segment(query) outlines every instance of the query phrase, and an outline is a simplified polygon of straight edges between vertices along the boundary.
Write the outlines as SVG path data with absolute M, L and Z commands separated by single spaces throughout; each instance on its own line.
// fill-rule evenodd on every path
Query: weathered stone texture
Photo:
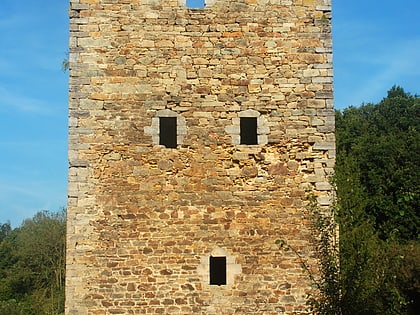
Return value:
M 275 241 L 280 238 L 290 243 L 311 266 L 315 263 L 308 220 L 305 211 L 308 191 L 313 192 L 321 206 L 330 206 L 332 186 L 327 182 L 333 171 L 335 151 L 330 20 L 331 0 L 214 0 L 204 9 L 188 9 L 176 0 L 70 0 L 69 195 L 68 212 L 66 311 L 67 315 L 151 314 L 307 314 L 305 302 L 310 282 L 294 252 L 281 251 Z M 158 117 L 178 117 L 178 148 L 170 149 L 158 144 Z M 208 283 L 208 256 L 221 254 L 227 256 L 227 285 L 215 286 Z M 258 119 L 258 145 L 240 145 L 239 120 L 244 116 Z

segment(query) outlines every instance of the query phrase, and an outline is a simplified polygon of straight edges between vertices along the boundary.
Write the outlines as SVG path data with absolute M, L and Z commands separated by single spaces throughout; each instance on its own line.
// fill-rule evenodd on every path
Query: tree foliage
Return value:
M 318 260 L 318 275 L 310 275 L 315 284 L 316 290 L 308 295 L 308 303 L 313 311 L 319 315 L 330 315 L 328 314 L 342 315 L 343 313 L 341 302 L 342 300 L 342 293 L 340 271 L 340 262 L 338 233 L 338 227 L 334 218 L 336 209 L 332 208 L 330 212 L 319 209 L 315 201 L 310 203 L 309 212 L 312 233 L 315 245 L 315 255 Z
M 348 203 L 341 207 L 347 211 L 356 211 L 357 216 L 362 216 L 373 224 L 381 239 L 386 240 L 394 239 L 402 242 L 412 240 L 419 239 L 420 215 L 418 211 L 420 207 L 420 167 L 420 106 L 420 98 L 404 92 L 402 88 L 395 86 L 388 92 L 388 96 L 377 105 L 369 104 L 357 108 L 351 107 L 336 114 L 337 154 L 336 178 L 340 202 Z M 357 190 L 357 198 L 351 194 L 352 190 Z M 346 207 L 349 203 L 353 203 L 350 209 Z
M 351 107 L 336 113 L 337 159 L 335 182 L 337 188 L 338 204 L 337 221 L 340 226 L 340 257 L 341 307 L 344 314 L 418 314 L 420 310 L 419 274 L 420 270 L 420 245 L 419 241 L 420 215 L 419 210 L 420 150 L 420 98 L 406 93 L 402 88 L 394 86 L 379 104 L 366 104 L 357 108 Z
M 20 227 L 12 230 L 9 223 L 1 225 L 0 242 L 0 314 L 51 315 L 62 314 L 64 310 L 64 286 L 65 264 L 65 210 L 58 213 L 39 212 L 31 219 L 25 220 Z
M 318 290 L 309 296 L 309 303 L 316 315 L 412 315 L 420 313 L 420 247 L 419 230 L 420 226 L 419 199 L 419 153 L 420 136 L 419 132 L 420 100 L 418 96 L 412 96 L 399 87 L 393 86 L 386 97 L 377 105 L 367 104 L 357 108 L 351 107 L 336 114 L 337 158 L 335 181 L 337 189 L 337 202 L 332 215 L 321 211 L 315 208 L 310 211 L 314 231 L 319 235 L 315 241 L 319 264 L 320 277 L 311 276 Z M 335 238 L 336 224 L 339 224 L 339 248 Z

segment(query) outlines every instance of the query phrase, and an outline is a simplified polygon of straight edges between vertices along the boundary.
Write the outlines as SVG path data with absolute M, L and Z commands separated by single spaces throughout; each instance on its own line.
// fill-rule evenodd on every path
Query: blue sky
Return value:
M 68 0 L 0 0 L 0 224 L 9 220 L 14 227 L 19 226 L 25 218 L 30 218 L 39 210 L 57 211 L 66 205 L 67 165 L 67 118 L 68 74 L 61 71 L 61 64 L 68 49 Z M 363 103 L 380 101 L 392 85 L 396 84 L 413 94 L 420 94 L 420 1 L 416 0 L 405 0 L 400 3 L 389 0 L 333 0 L 334 82 L 336 108 L 340 109 L 353 105 L 357 106 Z

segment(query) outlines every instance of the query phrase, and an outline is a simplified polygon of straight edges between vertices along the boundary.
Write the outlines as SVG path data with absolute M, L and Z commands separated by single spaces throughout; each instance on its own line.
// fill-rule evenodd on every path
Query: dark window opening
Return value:
M 160 117 L 159 120 L 159 144 L 164 146 L 168 148 L 176 148 L 177 146 L 177 118 L 175 117 Z
M 257 135 L 257 118 L 255 117 L 241 117 L 240 120 L 240 144 L 251 145 L 258 144 Z
M 210 256 L 210 285 L 226 285 L 226 257 L 214 257 Z
M 186 7 L 189 8 L 204 8 L 205 6 L 205 0 L 186 0 Z

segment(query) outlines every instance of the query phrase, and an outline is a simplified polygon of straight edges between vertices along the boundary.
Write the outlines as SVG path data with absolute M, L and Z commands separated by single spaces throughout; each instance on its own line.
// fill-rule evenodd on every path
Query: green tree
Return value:
M 12 229 L 10 223 L 11 222 L 6 222 L 8 223 L 0 224 L 0 243 L 11 233 Z
M 399 87 L 392 87 L 386 98 L 376 105 L 366 104 L 358 108 L 350 107 L 341 112 L 337 111 L 336 119 L 337 151 L 337 162 L 334 180 L 337 188 L 337 204 L 333 212 L 334 216 L 314 208 L 308 212 L 313 224 L 317 254 L 319 259 L 319 277 L 310 274 L 318 291 L 310 296 L 309 301 L 315 314 L 322 315 L 412 315 L 420 313 L 420 279 L 419 200 L 419 96 L 412 96 Z M 336 223 L 339 225 L 339 251 L 335 241 Z M 289 247 L 279 241 L 283 248 Z
M 341 300 L 343 314 L 418 314 L 419 308 L 420 292 L 418 282 L 420 261 L 419 230 L 420 225 L 419 202 L 419 152 L 420 136 L 419 132 L 420 98 L 406 93 L 401 87 L 392 87 L 386 98 L 376 105 L 370 104 L 348 108 L 336 114 L 337 160 L 335 182 L 337 188 L 338 204 L 337 221 L 340 227 L 340 264 Z
M 336 178 L 340 202 L 353 203 L 352 212 L 355 205 L 359 209 L 358 214 L 371 221 L 382 240 L 395 239 L 399 241 L 407 241 L 419 238 L 420 215 L 418 211 L 420 204 L 419 198 L 420 164 L 420 97 L 412 96 L 399 87 L 392 87 L 386 98 L 376 105 L 368 104 L 357 108 L 351 107 L 336 114 L 337 154 Z M 355 200 L 348 190 L 357 189 L 357 197 L 355 201 L 349 201 L 348 195 Z M 350 188 L 346 180 L 354 184 Z
M 65 210 L 57 213 L 39 212 L 31 219 L 25 220 L 21 226 L 13 230 L 4 238 L 0 244 L 0 314 L 23 314 L 27 315 L 62 314 L 64 310 L 64 285 L 65 263 Z

